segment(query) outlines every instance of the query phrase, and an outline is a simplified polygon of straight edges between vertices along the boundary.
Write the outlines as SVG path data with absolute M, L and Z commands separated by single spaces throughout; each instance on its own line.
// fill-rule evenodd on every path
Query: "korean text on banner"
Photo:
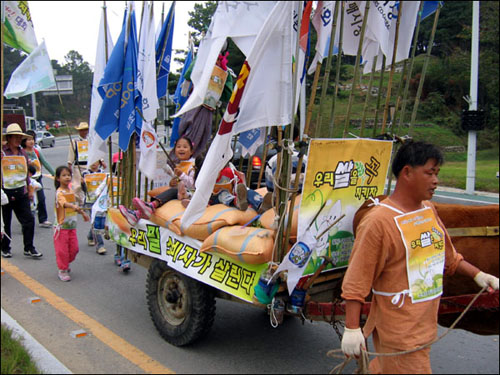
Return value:
M 29 54 L 35 49 L 38 45 L 29 8 L 27 1 L 2 1 L 2 16 L 5 16 L 2 20 L 3 36 L 3 41 L 7 44 L 16 49 L 21 50 Z
M 332 140 L 316 139 L 311 141 L 309 150 L 305 181 L 303 189 L 298 225 L 298 242 L 306 235 L 312 234 L 316 236 L 324 232 L 333 222 L 344 214 L 347 215 L 333 227 L 328 230 L 327 235 L 323 235 L 313 250 L 308 263 L 304 270 L 303 275 L 312 274 L 321 262 L 320 256 L 324 255 L 332 257 L 335 268 L 347 266 L 354 239 L 352 225 L 355 212 L 368 198 L 383 194 L 386 179 L 389 167 L 393 142 L 364 139 L 336 139 Z M 315 217 L 325 201 L 326 203 L 319 215 Z

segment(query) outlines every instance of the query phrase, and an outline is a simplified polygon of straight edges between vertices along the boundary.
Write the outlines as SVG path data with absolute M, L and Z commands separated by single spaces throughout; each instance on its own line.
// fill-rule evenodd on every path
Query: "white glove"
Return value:
M 342 339 L 341 348 L 343 352 L 346 356 L 359 356 L 361 353 L 361 348 L 366 349 L 364 336 L 360 328 L 350 329 L 346 327 L 344 330 L 343 338 Z
M 485 287 L 489 287 L 487 291 L 498 290 L 499 288 L 499 278 L 496 277 L 492 275 L 480 271 L 474 278 L 474 282 L 482 288 Z

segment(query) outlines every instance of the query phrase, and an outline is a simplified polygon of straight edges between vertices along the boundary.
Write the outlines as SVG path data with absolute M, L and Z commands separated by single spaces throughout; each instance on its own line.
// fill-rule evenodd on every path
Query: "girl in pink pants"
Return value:
M 90 221 L 89 216 L 76 204 L 75 195 L 69 186 L 72 179 L 72 174 L 68 167 L 61 166 L 56 169 L 55 178 L 56 195 L 55 210 L 55 215 L 56 219 L 54 227 L 54 245 L 58 270 L 58 276 L 61 281 L 70 281 L 69 271 L 70 271 L 69 265 L 76 257 L 79 250 L 76 230 L 77 218 L 78 213 L 82 215 L 85 221 Z

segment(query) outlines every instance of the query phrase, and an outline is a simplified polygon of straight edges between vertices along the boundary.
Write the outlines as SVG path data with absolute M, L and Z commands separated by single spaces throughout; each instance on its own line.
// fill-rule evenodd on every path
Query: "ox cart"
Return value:
M 242 211 L 222 205 L 209 206 L 199 220 L 184 231 L 179 224 L 185 209 L 176 199 L 159 208 L 149 220 L 141 220 L 132 228 L 116 208 L 108 209 L 109 236 L 119 245 L 128 249 L 128 259 L 148 269 L 146 292 L 150 315 L 161 336 L 171 344 L 179 346 L 187 345 L 207 334 L 214 320 L 216 298 L 251 304 L 268 312 L 271 324 L 276 327 L 283 322 L 283 315 L 289 315 L 312 321 L 324 321 L 336 327 L 344 321 L 345 309 L 341 296 L 341 287 L 356 227 L 368 203 L 358 205 L 347 222 L 340 212 L 350 212 L 347 204 L 341 210 L 339 202 L 319 195 L 318 189 L 308 190 L 308 176 L 314 176 L 312 186 L 319 187 L 318 172 L 311 172 L 314 162 L 308 162 L 302 198 L 297 200 L 295 208 L 300 204 L 300 218 L 311 196 L 315 202 L 323 202 L 322 208 L 314 216 L 311 223 L 317 224 L 316 230 L 326 234 L 321 251 L 306 258 L 296 283 L 290 285 L 291 271 L 281 272 L 281 265 L 292 258 L 297 244 L 301 243 L 297 235 L 297 227 L 291 231 L 288 254 L 276 262 L 273 253 L 276 236 L 266 218 L 275 216 L 273 209 L 259 217 L 254 210 Z M 498 205 L 483 207 L 435 204 L 445 225 L 449 228 L 455 247 L 467 259 L 491 274 L 498 275 Z M 473 282 L 455 277 L 443 279 L 444 292 L 439 311 L 439 322 L 448 327 L 468 304 L 479 290 Z M 485 293 L 476 300 L 468 315 L 475 317 L 458 327 L 482 334 L 498 333 L 498 319 L 479 319 L 486 314 L 498 314 L 499 296 L 498 291 L 492 294 Z M 490 257 L 477 257 L 477 247 L 480 243 L 485 253 L 495 253 Z M 366 320 L 371 303 L 365 303 L 361 316 Z M 261 220 L 257 226 L 249 226 L 257 219 Z M 359 150 L 354 149 L 353 154 L 361 158 Z M 383 189 L 386 172 L 381 173 Z M 324 213 L 319 214 L 325 205 L 330 208 Z M 325 140 L 327 148 L 335 149 Z M 317 146 L 312 140 L 311 151 Z M 361 142 L 359 147 L 366 148 L 365 144 Z M 354 191 L 361 191 L 354 185 Z M 323 231 L 325 224 L 330 226 Z

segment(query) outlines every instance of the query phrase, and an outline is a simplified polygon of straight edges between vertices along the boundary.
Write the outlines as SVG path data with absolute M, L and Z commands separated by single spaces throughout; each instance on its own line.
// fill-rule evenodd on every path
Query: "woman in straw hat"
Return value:
M 31 257 L 40 257 L 43 255 L 37 251 L 33 245 L 35 221 L 30 208 L 30 202 L 33 197 L 34 193 L 30 188 L 30 179 L 28 175 L 28 165 L 29 161 L 28 156 L 24 150 L 20 147 L 22 139 L 27 137 L 19 124 L 13 123 L 8 126 L 4 134 L 7 143 L 2 148 L 1 158 L 2 180 L 2 187 L 8 198 L 9 204 L 2 206 L 2 214 L 4 225 L 5 234 L 2 238 L 2 256 L 7 258 L 12 256 L 10 244 L 11 242 L 11 230 L 12 212 L 13 210 L 22 227 L 24 247 L 24 255 Z

